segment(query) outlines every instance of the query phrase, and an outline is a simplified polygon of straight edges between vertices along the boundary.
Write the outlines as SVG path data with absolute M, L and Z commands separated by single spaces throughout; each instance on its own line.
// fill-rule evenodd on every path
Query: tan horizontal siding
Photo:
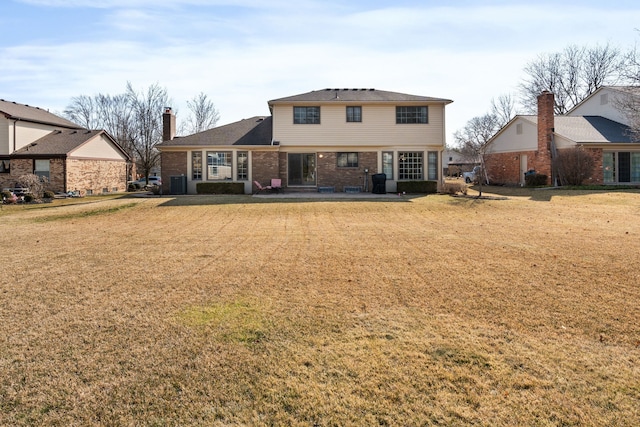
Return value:
M 380 146 L 399 145 L 408 146 L 443 145 L 444 109 L 443 105 L 429 105 L 429 124 L 395 124 L 396 114 L 394 105 L 362 105 L 362 123 L 346 122 L 346 105 L 342 105 L 322 105 L 320 113 L 320 124 L 293 124 L 293 105 L 275 106 L 273 112 L 274 128 L 274 139 L 280 142 L 280 147 L 293 146 L 316 146 L 320 145 L 339 146 Z

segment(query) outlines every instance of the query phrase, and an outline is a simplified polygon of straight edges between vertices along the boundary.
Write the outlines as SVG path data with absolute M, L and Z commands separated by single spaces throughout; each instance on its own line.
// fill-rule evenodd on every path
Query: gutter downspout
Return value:
M 16 150 L 16 127 L 17 121 L 21 120 L 19 118 L 15 118 L 14 120 L 13 127 L 13 150 L 10 152 L 15 152 Z

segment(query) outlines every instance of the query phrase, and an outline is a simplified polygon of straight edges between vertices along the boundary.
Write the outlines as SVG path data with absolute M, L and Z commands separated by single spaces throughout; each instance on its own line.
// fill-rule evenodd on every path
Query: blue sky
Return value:
M 123 93 L 128 80 L 139 91 L 156 82 L 167 89 L 179 117 L 187 115 L 186 101 L 203 91 L 217 106 L 224 124 L 256 115 L 268 115 L 267 100 L 325 88 L 371 88 L 451 99 L 455 102 L 447 107 L 447 138 L 470 119 L 487 112 L 492 98 L 515 91 L 524 74 L 521 69 L 539 54 L 559 51 L 571 44 L 595 46 L 608 43 L 626 51 L 640 41 L 640 8 L 635 1 L 436 1 L 253 0 L 5 0 L 0 3 L 0 98 L 61 112 L 74 96 Z

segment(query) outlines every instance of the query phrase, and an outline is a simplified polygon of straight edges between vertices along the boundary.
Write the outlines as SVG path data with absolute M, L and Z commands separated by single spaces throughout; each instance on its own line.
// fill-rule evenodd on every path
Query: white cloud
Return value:
M 21 45 L 0 46 L 0 97 L 61 111 L 75 95 L 103 93 L 115 94 L 124 91 L 127 80 L 140 89 L 156 82 L 167 88 L 179 111 L 186 115 L 186 101 L 202 91 L 214 101 L 222 115 L 221 124 L 259 114 L 268 114 L 267 100 L 328 87 L 371 87 L 386 90 L 453 99 L 454 103 L 447 107 L 447 128 L 451 134 L 469 119 L 486 112 L 493 97 L 516 90 L 525 64 L 540 53 L 560 50 L 569 44 L 615 43 L 626 49 L 637 39 L 634 29 L 640 18 L 639 9 L 616 10 L 608 7 L 596 9 L 585 2 L 571 6 L 518 4 L 433 7 L 424 2 L 393 2 L 342 3 L 303 1 L 292 6 L 291 1 L 108 0 L 25 0 L 37 13 L 47 13 L 42 7 L 94 8 L 84 15 L 95 22 L 90 33 L 70 34 L 67 42 L 49 43 L 29 40 L 29 30 L 25 28 Z M 58 35 L 54 22 L 50 32 Z

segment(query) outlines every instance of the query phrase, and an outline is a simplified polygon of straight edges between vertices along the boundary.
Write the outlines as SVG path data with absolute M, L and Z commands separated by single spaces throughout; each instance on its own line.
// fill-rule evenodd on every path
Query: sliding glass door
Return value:
M 309 186 L 316 186 L 316 157 L 315 153 L 288 153 L 288 185 Z

